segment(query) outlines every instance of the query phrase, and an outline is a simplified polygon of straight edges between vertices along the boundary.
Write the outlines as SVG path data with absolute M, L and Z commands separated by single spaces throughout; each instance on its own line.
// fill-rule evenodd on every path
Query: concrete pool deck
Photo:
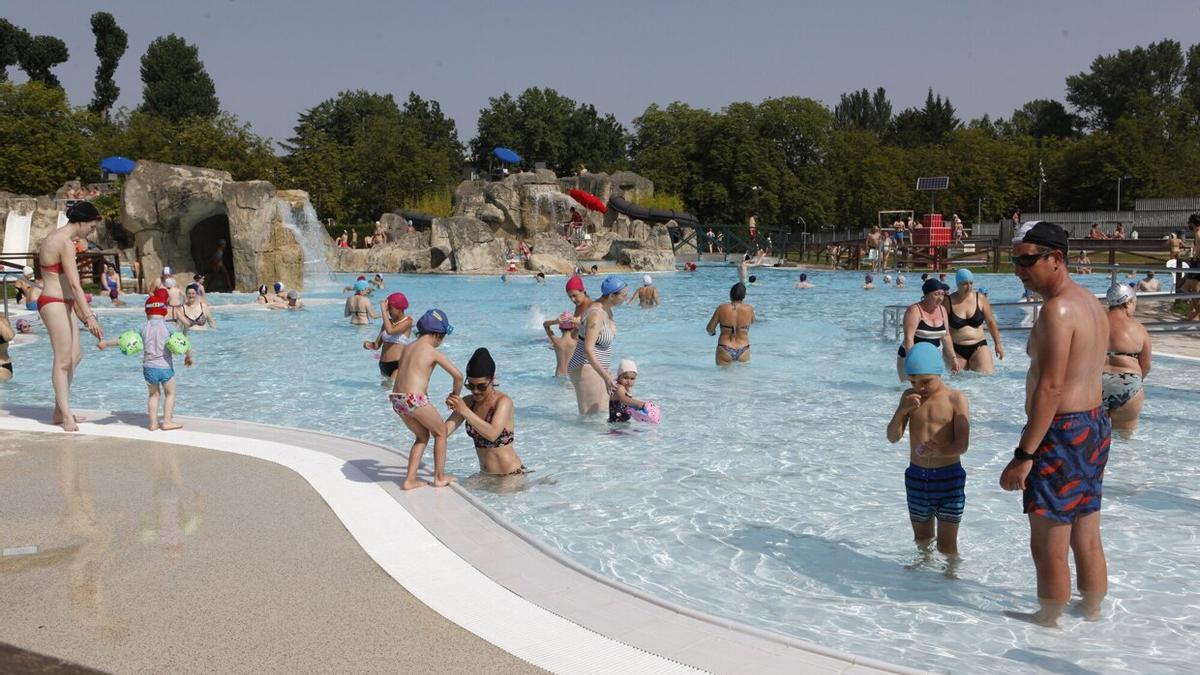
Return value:
M 0 525 L 0 571 L 12 600 L 0 612 L 0 641 L 93 667 L 120 670 L 318 670 L 466 672 L 746 672 L 917 672 L 828 649 L 661 601 L 585 569 L 510 526 L 460 488 L 400 491 L 404 455 L 379 445 L 314 432 L 238 422 L 182 418 L 182 432 L 148 432 L 137 414 L 92 412 L 78 435 L 69 437 L 48 424 L 48 410 L 0 409 L 0 493 L 10 495 Z

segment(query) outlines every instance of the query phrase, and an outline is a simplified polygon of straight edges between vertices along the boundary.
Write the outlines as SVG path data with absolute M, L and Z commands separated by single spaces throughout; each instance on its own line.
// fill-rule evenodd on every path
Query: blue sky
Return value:
M 844 91 L 885 86 L 896 110 L 922 103 L 928 86 L 950 98 L 964 120 L 986 113 L 1004 117 L 1031 98 L 1064 98 L 1064 77 L 1087 69 L 1094 56 L 1171 37 L 1187 46 L 1200 38 L 1200 2 L 1067 0 L 1056 1 L 762 2 L 651 1 L 561 2 L 528 1 L 492 2 L 444 0 L 440 2 L 269 0 L 131 0 L 110 4 L 63 0 L 9 0 L 0 15 L 35 34 L 53 34 L 67 42 L 72 59 L 55 70 L 74 105 L 85 105 L 91 96 L 96 60 L 88 18 L 93 11 L 109 11 L 129 34 L 130 46 L 116 74 L 122 92 L 118 104 L 133 108 L 142 100 L 138 62 L 152 38 L 174 32 L 199 47 L 224 109 L 251 123 L 257 133 L 282 141 L 290 134 L 299 113 L 344 90 L 361 88 L 405 98 L 410 90 L 438 102 L 457 123 L 464 142 L 474 134 L 477 116 L 490 97 L 532 86 L 548 87 L 614 115 L 626 126 L 651 103 L 682 102 L 716 110 L 730 103 L 792 94 L 814 98 L 832 106 Z M 24 76 L 12 66 L 9 76 L 20 82 Z

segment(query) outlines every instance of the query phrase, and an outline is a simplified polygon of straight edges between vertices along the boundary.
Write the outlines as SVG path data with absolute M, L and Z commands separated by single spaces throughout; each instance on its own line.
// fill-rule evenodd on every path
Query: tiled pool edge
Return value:
M 353 461 L 372 463 L 385 470 L 404 463 L 404 455 L 371 442 L 326 433 L 245 422 L 181 417 L 188 427 L 184 432 L 157 433 L 119 421 L 137 414 L 100 414 L 81 426 L 81 433 L 208 448 L 271 461 L 298 472 L 328 504 L 366 553 L 390 575 L 430 607 L 461 627 L 537 666 L 560 672 L 640 671 L 663 672 L 696 668 L 717 673 L 764 669 L 793 672 L 881 672 L 914 673 L 918 671 L 830 649 L 668 602 L 589 570 L 512 525 L 458 485 L 452 490 L 423 489 L 408 493 L 399 490 L 392 473 L 370 475 Z M 497 635 L 498 607 L 485 602 L 477 583 L 471 590 L 468 609 L 439 606 L 442 593 L 460 593 L 469 581 L 464 569 L 447 575 L 453 565 L 436 566 L 432 547 L 413 544 L 414 533 L 378 525 L 360 527 L 353 522 L 386 507 L 377 498 L 363 505 L 364 493 L 381 491 L 440 548 L 496 587 L 492 592 L 512 612 L 544 611 L 569 627 L 541 617 L 545 635 L 533 636 L 528 618 L 509 627 L 515 635 Z M 43 422 L 49 413 L 42 409 L 0 408 L 0 429 L 53 433 L 63 432 Z M 504 567 L 538 571 L 533 578 L 504 577 Z M 409 569 L 397 571 L 395 557 L 406 558 Z M 420 588 L 422 579 L 435 582 L 436 591 Z M 442 573 L 437 579 L 427 580 L 432 570 Z

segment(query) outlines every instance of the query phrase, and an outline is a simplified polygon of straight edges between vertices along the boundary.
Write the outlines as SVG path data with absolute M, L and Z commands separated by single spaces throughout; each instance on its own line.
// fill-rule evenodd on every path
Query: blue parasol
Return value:
M 100 168 L 109 173 L 121 175 L 126 175 L 132 173 L 136 165 L 136 161 L 120 156 L 111 156 L 102 159 L 99 164 Z
M 496 147 L 493 152 L 495 156 L 505 163 L 514 164 L 520 163 L 522 158 L 514 151 L 508 148 L 502 147 Z

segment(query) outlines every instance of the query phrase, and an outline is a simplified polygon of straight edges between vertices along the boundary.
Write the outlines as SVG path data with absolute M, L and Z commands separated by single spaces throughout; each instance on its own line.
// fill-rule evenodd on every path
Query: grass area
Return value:
M 665 210 L 686 211 L 682 198 L 678 195 L 670 193 L 659 193 L 649 197 L 636 200 L 635 204 L 646 207 Z
M 453 207 L 453 190 L 448 187 L 426 193 L 416 200 L 406 204 L 404 208 L 411 210 L 430 214 L 436 217 L 448 217 L 452 215 Z

